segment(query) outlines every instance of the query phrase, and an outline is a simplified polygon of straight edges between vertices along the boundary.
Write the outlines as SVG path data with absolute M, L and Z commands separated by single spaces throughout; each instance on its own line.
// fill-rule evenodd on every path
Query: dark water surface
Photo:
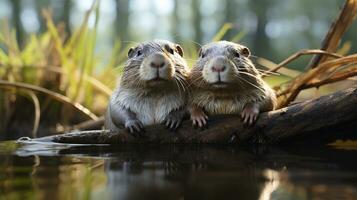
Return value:
M 2 142 L 0 146 L 0 199 L 132 199 L 259 199 L 357 199 L 357 150 L 342 150 L 325 147 L 300 146 L 288 147 L 242 148 L 227 146 L 153 146 L 136 145 L 117 147 L 89 147 L 35 144 L 20 146 L 13 142 Z

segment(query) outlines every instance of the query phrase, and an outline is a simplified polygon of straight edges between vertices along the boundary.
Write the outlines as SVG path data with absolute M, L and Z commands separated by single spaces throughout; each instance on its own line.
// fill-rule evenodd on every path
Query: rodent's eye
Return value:
M 206 56 L 205 52 L 204 54 L 202 48 L 200 48 L 198 54 L 198 55 L 200 58 L 204 58 Z
M 137 56 L 138 56 L 142 55 L 142 51 L 140 50 L 137 51 Z
M 166 51 L 167 51 L 171 54 L 173 55 L 174 54 L 174 50 L 168 45 L 165 45 L 165 47 Z
M 240 58 L 240 56 L 239 52 L 235 51 L 234 50 L 233 55 L 234 57 L 239 58 Z
M 201 53 L 201 56 L 199 57 L 203 58 L 207 56 L 206 55 L 205 53 Z

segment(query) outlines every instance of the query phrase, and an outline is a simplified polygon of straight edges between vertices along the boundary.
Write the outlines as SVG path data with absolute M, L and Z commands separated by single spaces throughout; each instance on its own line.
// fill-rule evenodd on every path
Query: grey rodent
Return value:
M 164 40 L 156 40 L 148 42 L 143 42 L 128 51 L 128 59 L 125 65 L 123 74 L 119 84 L 111 96 L 105 119 L 105 129 L 117 130 L 120 127 L 126 127 L 131 133 L 143 131 L 144 126 L 148 125 L 164 123 L 169 128 L 173 130 L 179 126 L 186 111 L 188 83 L 187 85 L 188 68 L 185 60 L 183 57 L 183 51 L 180 45 Z

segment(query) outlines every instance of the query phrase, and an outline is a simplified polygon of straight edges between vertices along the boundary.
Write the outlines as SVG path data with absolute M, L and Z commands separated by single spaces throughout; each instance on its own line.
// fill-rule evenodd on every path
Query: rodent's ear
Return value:
M 201 57 L 202 53 L 202 48 L 200 48 L 198 52 L 198 56 Z
M 246 57 L 249 57 L 251 54 L 250 50 L 246 47 L 243 47 L 242 51 L 241 49 L 241 54 Z
M 128 51 L 128 55 L 127 53 L 128 57 L 128 58 L 132 58 L 134 55 L 134 50 L 135 50 L 132 46 Z
M 176 50 L 178 54 L 182 57 L 183 57 L 184 53 L 184 52 L 181 46 L 177 44 L 176 45 Z

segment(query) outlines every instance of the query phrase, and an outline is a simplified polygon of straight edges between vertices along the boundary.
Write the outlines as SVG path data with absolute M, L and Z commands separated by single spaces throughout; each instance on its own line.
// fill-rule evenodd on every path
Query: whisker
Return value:
M 174 83 L 176 84 L 177 88 L 178 88 L 179 96 L 182 97 L 181 88 L 180 89 L 180 84 L 179 84 L 177 79 L 174 79 Z
M 187 80 L 183 77 L 179 77 L 179 78 L 183 85 L 187 88 L 188 84 Z
M 257 70 L 261 72 L 266 74 L 277 75 L 281 75 L 281 74 L 276 72 L 272 72 L 268 70 L 260 69 L 257 68 Z
M 187 92 L 190 96 L 191 94 L 190 95 L 191 90 L 188 88 L 190 87 L 188 82 L 184 79 L 183 78 L 179 78 L 178 82 L 179 81 L 182 85 L 182 87 L 183 87 L 185 92 Z
M 255 79 L 257 79 L 257 76 L 248 72 L 239 71 L 239 73 L 237 74 L 234 74 L 236 78 L 237 77 L 243 79 L 245 78 L 241 76 L 238 74 L 243 74 L 254 78 Z
M 242 78 L 242 77 L 237 76 L 238 78 L 244 81 L 254 87 L 261 91 L 261 92 L 265 93 L 265 91 L 260 87 L 259 87 L 256 85 L 252 83 L 247 80 Z
M 259 58 L 258 56 L 257 56 L 252 54 L 248 57 Z
M 187 80 L 187 78 L 180 74 L 179 78 L 180 76 L 180 81 L 181 81 L 185 88 L 188 93 L 189 94 L 190 94 L 189 83 Z
M 189 41 L 199 46 L 200 47 L 202 47 L 202 44 L 199 43 L 192 40 Z
M 202 82 L 202 78 L 200 77 L 196 77 L 195 79 L 191 80 L 189 86 L 193 85 L 194 84 L 198 85 L 198 84 Z
M 121 43 L 131 43 L 135 45 L 139 45 L 140 43 L 141 42 L 127 40 L 123 40 L 125 41 L 121 41 Z
M 252 77 L 256 79 L 257 78 L 256 75 L 252 74 L 248 72 L 239 71 L 238 73 L 244 74 Z
M 178 83 L 181 89 L 179 90 L 183 89 L 181 90 L 185 91 L 185 87 L 184 84 L 179 80 L 181 79 L 177 77 L 174 79 L 176 83 Z
M 186 76 L 185 78 L 184 75 L 181 74 L 179 70 L 176 70 L 176 72 L 174 78 L 177 83 L 182 87 L 183 92 L 185 92 L 188 88 L 187 84 L 188 86 L 188 84 L 186 80 Z
M 200 80 L 197 82 L 196 83 L 197 86 L 199 87 L 203 87 L 205 82 L 203 81 L 205 80 L 200 79 L 202 80 Z

